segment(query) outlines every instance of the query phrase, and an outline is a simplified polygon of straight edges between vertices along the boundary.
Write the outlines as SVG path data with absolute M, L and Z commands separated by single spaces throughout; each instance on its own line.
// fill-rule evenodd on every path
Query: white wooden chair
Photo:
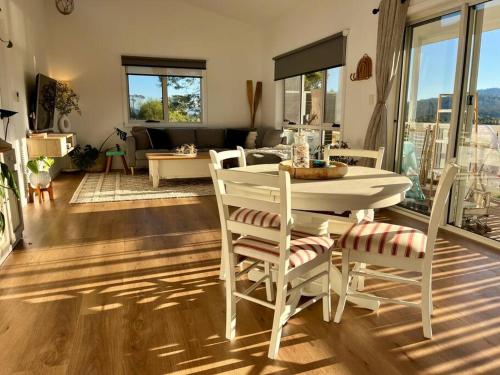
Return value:
M 226 247 L 229 255 L 225 257 L 226 265 L 226 337 L 231 340 L 235 337 L 236 315 L 236 304 L 241 298 L 275 310 L 268 357 L 273 359 L 277 355 L 283 326 L 290 317 L 317 301 L 323 300 L 323 319 L 328 322 L 331 314 L 330 281 L 331 249 L 334 241 L 327 237 L 321 237 L 292 231 L 293 223 L 291 208 L 290 175 L 286 172 L 280 171 L 278 176 L 272 175 L 221 169 L 214 164 L 209 164 L 211 170 L 223 220 L 222 229 L 225 233 Z M 279 228 L 267 228 L 230 219 L 229 206 L 260 210 L 279 214 L 281 219 Z M 255 186 L 279 189 L 279 203 L 274 201 L 269 195 L 250 194 L 226 193 L 227 182 L 244 184 L 251 188 Z M 265 265 L 265 272 L 262 278 L 244 291 L 240 292 L 236 288 L 236 279 L 262 263 Z M 291 302 L 300 290 L 309 283 L 322 279 L 322 292 L 298 307 Z M 253 264 L 237 274 L 235 268 L 235 256 L 244 256 L 253 260 Z M 266 282 L 268 302 L 250 295 L 262 282 Z M 277 286 L 275 304 L 271 303 L 275 291 L 269 292 L 268 286 L 273 286 L 272 281 L 271 265 L 274 265 L 275 279 Z M 318 268 L 322 271 L 308 278 L 307 272 Z M 233 234 L 243 235 L 238 239 L 232 242 Z M 295 287 L 288 287 L 293 283 Z
M 381 169 L 385 150 L 384 147 L 380 147 L 377 151 L 360 149 L 338 149 L 327 146 L 324 150 L 324 160 L 328 162 L 330 161 L 331 157 L 342 157 L 365 158 L 375 160 L 375 169 Z M 360 222 L 367 219 L 374 220 L 374 210 L 369 209 L 367 210 L 351 211 L 348 217 L 335 216 L 335 221 L 330 225 L 331 227 L 332 233 L 342 234 L 352 223 Z
M 374 160 L 374 168 L 381 170 L 382 166 L 385 148 L 381 146 L 377 151 L 361 149 L 340 149 L 327 146 L 324 150 L 324 160 L 329 162 L 331 157 L 340 157 L 365 158 Z M 359 223 L 366 220 L 373 221 L 375 214 L 373 209 L 369 209 L 365 210 L 360 210 L 350 211 L 348 217 L 337 215 L 332 215 L 329 221 L 329 233 L 340 235 L 344 233 L 354 223 Z M 353 285 L 357 290 L 362 290 L 364 287 L 364 278 L 360 276 L 355 278 Z M 364 269 L 366 265 L 362 264 L 356 264 L 356 270 Z M 337 252 L 334 253 L 338 256 Z
M 436 192 L 430 217 L 427 235 L 415 229 L 386 223 L 366 222 L 354 225 L 340 237 L 339 242 L 342 252 L 342 285 L 339 303 L 335 317 L 335 322 L 340 322 L 343 312 L 347 296 L 352 295 L 362 298 L 417 307 L 421 307 L 424 337 L 432 338 L 431 318 L 432 310 L 432 264 L 435 242 L 439 226 L 452 183 L 459 169 L 456 164 L 449 164 L 441 176 Z M 358 292 L 350 288 L 349 283 L 357 276 L 371 277 L 384 280 L 413 285 L 419 285 L 421 289 L 421 302 L 417 303 L 388 298 L 383 298 L 370 294 Z M 349 262 L 356 262 L 417 272 L 422 275 L 421 281 L 371 270 L 349 270 Z
M 240 221 L 249 224 L 259 225 L 265 227 L 270 227 L 279 228 L 280 223 L 280 219 L 279 215 L 260 210 L 252 210 L 244 208 L 239 208 L 232 212 L 230 216 L 232 220 Z M 231 159 L 238 159 L 238 167 L 246 167 L 246 162 L 245 153 L 243 148 L 238 145 L 236 150 L 229 150 L 218 152 L 211 150 L 209 152 L 212 164 L 221 169 L 223 168 L 223 161 Z M 227 252 L 224 248 L 226 241 L 224 237 L 226 232 L 222 231 L 222 242 L 221 261 L 219 279 L 224 281 L 225 277 L 225 263 L 224 259 Z M 223 219 L 220 215 L 221 228 L 223 224 Z M 222 213 L 219 201 L 219 212 Z

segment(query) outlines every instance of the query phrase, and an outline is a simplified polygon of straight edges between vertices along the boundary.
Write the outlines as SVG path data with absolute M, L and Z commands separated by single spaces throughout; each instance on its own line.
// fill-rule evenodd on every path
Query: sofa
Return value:
M 247 160 L 248 164 L 269 163 L 277 163 L 283 159 L 283 154 L 269 151 L 286 141 L 282 136 L 282 131 L 267 127 L 263 127 L 252 130 L 248 128 L 168 128 L 164 129 L 141 127 L 134 127 L 130 130 L 131 135 L 126 138 L 126 155 L 129 168 L 148 168 L 147 153 L 160 153 L 175 152 L 176 148 L 185 144 L 194 144 L 199 152 L 207 152 L 212 149 L 219 151 L 234 149 L 239 145 L 247 150 Z M 255 158 L 255 151 L 260 149 L 264 151 Z

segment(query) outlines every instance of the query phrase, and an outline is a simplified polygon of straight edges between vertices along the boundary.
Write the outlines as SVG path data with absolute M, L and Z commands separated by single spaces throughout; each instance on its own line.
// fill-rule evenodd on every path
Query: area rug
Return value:
M 80 203 L 113 202 L 120 201 L 161 199 L 170 198 L 179 198 L 214 195 L 214 190 L 211 180 L 203 179 L 161 180 L 158 188 L 153 187 L 148 175 L 126 175 L 119 173 L 87 173 L 83 178 L 70 201 L 71 204 Z

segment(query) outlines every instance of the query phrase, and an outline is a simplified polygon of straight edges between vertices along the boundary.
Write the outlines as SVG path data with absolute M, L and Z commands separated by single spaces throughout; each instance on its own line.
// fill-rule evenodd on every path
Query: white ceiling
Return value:
M 278 18 L 304 0 L 185 0 L 183 1 L 197 7 L 220 14 L 220 15 L 232 18 L 255 25 L 262 26 Z

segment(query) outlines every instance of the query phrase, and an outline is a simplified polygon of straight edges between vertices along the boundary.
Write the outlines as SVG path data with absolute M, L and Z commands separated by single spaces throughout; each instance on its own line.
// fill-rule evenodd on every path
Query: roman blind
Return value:
M 170 68 L 193 69 L 206 70 L 206 60 L 185 59 L 163 58 L 148 57 L 130 56 L 121 56 L 122 66 L 148 67 L 161 68 Z
M 341 66 L 345 65 L 346 53 L 346 43 L 347 37 L 341 32 L 322 39 L 318 41 L 277 56 L 272 59 L 275 61 L 275 80 L 279 80 L 299 75 Z

